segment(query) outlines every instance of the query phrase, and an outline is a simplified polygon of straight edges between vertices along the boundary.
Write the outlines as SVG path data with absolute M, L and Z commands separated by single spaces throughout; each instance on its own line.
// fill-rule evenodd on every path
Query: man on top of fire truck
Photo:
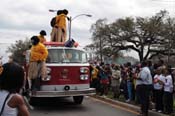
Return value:
M 51 35 L 51 39 L 53 42 L 53 40 L 57 42 L 65 42 L 66 40 L 67 29 L 66 28 L 66 21 L 68 12 L 69 11 L 65 9 L 63 10 L 59 10 L 57 13 L 56 19 L 55 20 L 55 24 L 52 31 Z
M 46 47 L 41 43 L 39 42 L 39 38 L 36 36 L 34 36 L 31 38 L 32 46 L 30 54 L 30 60 L 29 67 L 28 76 L 30 80 L 31 78 L 31 89 L 33 90 L 37 89 L 38 90 L 40 86 L 41 85 L 38 85 L 40 78 L 41 76 L 41 78 L 45 78 L 46 74 L 46 72 L 45 61 L 48 55 L 48 51 Z
M 47 35 L 45 30 L 41 30 L 40 33 L 40 35 L 38 37 L 41 43 L 47 42 L 46 41 L 46 40 L 44 36 L 46 36 Z

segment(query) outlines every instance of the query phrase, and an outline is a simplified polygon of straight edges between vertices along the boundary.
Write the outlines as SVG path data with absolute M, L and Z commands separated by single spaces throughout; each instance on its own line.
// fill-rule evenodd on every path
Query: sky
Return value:
M 72 26 L 71 37 L 75 39 L 75 40 L 79 42 L 80 46 L 84 47 L 92 42 L 90 38 L 92 33 L 90 31 L 91 25 L 95 23 L 99 19 L 106 18 L 109 23 L 114 21 L 118 18 L 126 17 L 130 16 L 134 17 L 139 16 L 151 16 L 160 11 L 166 9 L 170 14 L 175 15 L 175 0 L 1 0 L 0 5 L 0 46 L 4 43 L 13 43 L 17 40 L 30 38 L 34 35 L 38 35 L 41 30 L 46 30 L 47 34 L 47 40 L 50 41 L 50 35 L 51 29 L 50 22 L 51 18 L 57 14 L 54 12 L 49 12 L 49 9 L 59 10 L 60 9 L 67 9 L 69 12 L 68 16 L 74 17 L 80 14 L 89 14 L 93 17 L 88 17 L 81 15 L 83 16 L 78 17 L 72 21 Z

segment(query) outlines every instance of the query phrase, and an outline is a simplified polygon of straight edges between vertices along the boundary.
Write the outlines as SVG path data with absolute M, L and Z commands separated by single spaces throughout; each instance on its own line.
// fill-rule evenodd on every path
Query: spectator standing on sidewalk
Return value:
M 164 76 L 164 82 L 163 80 L 164 88 L 163 102 L 164 106 L 164 113 L 167 114 L 171 114 L 173 111 L 173 82 L 170 69 L 165 68 L 163 72 Z
M 126 102 L 131 102 L 129 101 L 133 100 L 133 91 L 132 93 L 133 89 L 133 77 L 132 70 L 131 66 L 129 66 L 127 72 L 127 85 L 128 99 L 127 98 Z
M 140 74 L 140 75 L 137 79 L 142 81 L 142 85 L 141 83 L 140 88 L 138 92 L 140 97 L 141 103 L 141 112 L 140 116 L 148 116 L 149 103 L 149 99 L 150 91 L 151 90 L 150 87 L 152 84 L 152 78 L 151 73 L 149 69 L 146 61 L 143 61 L 142 64 L 142 68 Z
M 138 79 L 140 76 L 140 72 L 141 68 L 140 65 L 137 65 L 135 71 L 134 75 L 133 76 L 134 80 L 135 78 L 135 85 L 136 91 L 135 89 L 136 93 L 136 98 L 135 96 L 136 100 L 136 103 L 140 104 L 141 103 L 141 99 L 139 94 L 140 88 L 141 90 L 142 81 L 139 79 Z
M 91 87 L 96 88 L 96 92 L 98 89 L 98 80 L 99 82 L 98 76 L 98 72 L 99 72 L 97 68 L 95 68 L 97 67 L 92 65 L 92 64 L 90 65 L 91 71 Z
M 103 95 L 105 98 L 108 93 L 108 90 L 109 80 L 106 68 L 104 67 L 106 66 L 102 66 L 102 68 L 100 68 L 99 72 L 100 82 L 101 88 L 100 95 L 101 97 Z
M 128 98 L 127 84 L 127 69 L 124 64 L 122 67 L 121 65 L 121 77 L 120 90 L 120 94 L 123 94 L 125 98 L 126 101 Z
M 161 113 L 163 110 L 163 84 L 164 76 L 162 74 L 162 68 L 159 67 L 156 71 L 156 75 L 154 77 L 154 88 L 155 102 L 155 108 L 157 112 Z
M 120 67 L 119 65 L 115 65 L 112 70 L 112 74 L 111 85 L 114 99 L 119 98 L 120 92 L 120 87 L 119 89 L 120 84 L 120 80 L 121 76 Z

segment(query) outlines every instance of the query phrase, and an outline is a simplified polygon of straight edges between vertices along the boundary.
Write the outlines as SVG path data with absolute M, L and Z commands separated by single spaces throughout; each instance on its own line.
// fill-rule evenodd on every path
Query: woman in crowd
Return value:
M 162 75 L 162 68 L 157 68 L 156 73 L 154 77 L 154 93 L 155 97 L 154 95 L 155 99 L 155 107 L 156 111 L 161 112 L 163 111 L 163 83 L 164 77 Z
M 22 67 L 17 64 L 13 63 L 7 63 L 3 65 L 0 69 L 0 116 L 29 116 L 29 113 L 22 96 L 19 94 L 18 94 L 20 90 L 23 86 L 24 80 L 24 72 Z
M 120 84 L 120 80 L 121 76 L 120 67 L 119 65 L 115 65 L 112 70 L 112 74 L 111 85 L 114 99 L 119 98 L 120 92 L 120 87 L 119 89 Z
M 163 72 L 164 76 L 164 82 L 163 80 L 164 88 L 164 92 L 163 99 L 164 101 L 163 100 L 164 106 L 164 113 L 167 114 L 171 114 L 173 111 L 173 82 L 171 74 L 171 70 L 167 68 L 165 68 Z
M 101 88 L 100 94 L 102 97 L 102 95 L 106 96 L 108 93 L 108 92 L 109 78 L 107 72 L 107 70 L 105 66 L 102 66 L 102 68 L 100 68 L 99 73 L 100 80 Z

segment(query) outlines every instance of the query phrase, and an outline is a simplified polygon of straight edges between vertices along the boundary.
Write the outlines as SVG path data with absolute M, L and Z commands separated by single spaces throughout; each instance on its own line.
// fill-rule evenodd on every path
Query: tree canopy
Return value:
M 26 38 L 23 42 L 23 40 L 17 40 L 14 45 L 13 43 L 9 48 L 8 46 L 7 52 L 8 52 L 12 53 L 12 57 L 15 62 L 22 64 L 25 62 L 25 54 L 24 54 L 26 50 L 30 49 L 29 48 L 29 44 L 30 46 L 31 44 L 30 40 Z
M 88 47 L 92 49 L 92 48 L 96 50 L 96 52 L 103 52 L 103 54 L 112 54 L 110 55 L 117 54 L 119 51 L 124 50 L 133 50 L 137 52 L 140 60 L 141 61 L 148 59 L 150 59 L 155 56 L 158 55 L 175 55 L 175 49 L 174 51 L 175 45 L 174 47 L 175 36 L 174 31 L 175 33 L 175 22 L 174 18 L 170 17 L 167 11 L 159 11 L 161 12 L 155 14 L 154 16 L 148 17 L 134 17 L 136 18 L 130 17 L 120 18 L 111 23 L 106 23 L 108 19 L 101 19 L 97 20 L 95 24 L 93 24 L 91 28 L 93 44 L 86 46 Z M 109 53 L 104 53 L 107 52 Z

